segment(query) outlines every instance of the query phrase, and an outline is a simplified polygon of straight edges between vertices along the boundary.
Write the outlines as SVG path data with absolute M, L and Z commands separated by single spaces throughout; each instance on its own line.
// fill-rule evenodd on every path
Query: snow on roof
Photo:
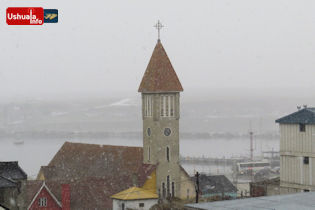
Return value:
M 264 210 L 268 209 L 279 210 L 307 210 L 315 208 L 315 192 L 306 192 L 302 193 L 283 195 L 267 196 L 251 198 L 223 201 L 212 202 L 193 204 L 187 204 L 186 207 L 190 207 L 191 209 L 218 210 L 225 210 L 229 209 L 240 210 Z

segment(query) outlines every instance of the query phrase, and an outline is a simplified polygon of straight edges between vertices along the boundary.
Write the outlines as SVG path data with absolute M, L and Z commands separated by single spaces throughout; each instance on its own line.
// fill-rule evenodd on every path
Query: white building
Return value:
M 158 200 L 158 198 L 157 194 L 142 188 L 134 187 L 132 187 L 124 191 L 118 193 L 110 197 L 113 199 L 113 210 L 125 210 L 130 209 L 145 210 L 149 210 L 153 205 L 157 204 Z
M 303 108 L 296 112 L 281 118 L 275 121 L 280 124 L 280 192 L 281 194 L 305 191 L 315 191 L 315 170 L 315 108 Z

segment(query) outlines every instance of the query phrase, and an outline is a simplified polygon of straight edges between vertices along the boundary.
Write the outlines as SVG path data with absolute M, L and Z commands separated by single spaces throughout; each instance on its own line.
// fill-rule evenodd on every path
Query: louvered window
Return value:
M 160 99 L 160 116 L 165 117 L 174 117 L 175 115 L 175 99 L 174 95 L 162 95 Z
M 147 117 L 152 117 L 153 109 L 153 103 L 152 96 L 150 95 L 145 95 L 144 98 L 144 116 Z

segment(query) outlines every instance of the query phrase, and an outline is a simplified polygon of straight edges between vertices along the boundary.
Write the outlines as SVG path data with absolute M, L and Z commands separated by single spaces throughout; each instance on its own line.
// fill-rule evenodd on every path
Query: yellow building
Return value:
M 128 189 L 118 193 L 110 197 L 113 199 L 113 210 L 136 209 L 143 209 L 141 210 L 149 209 L 158 202 L 158 196 L 157 194 L 139 187 L 132 187 Z

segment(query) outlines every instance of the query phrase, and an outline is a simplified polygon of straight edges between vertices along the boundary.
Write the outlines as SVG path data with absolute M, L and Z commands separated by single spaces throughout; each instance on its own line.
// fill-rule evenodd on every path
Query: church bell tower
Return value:
M 157 183 L 156 183 L 158 194 L 162 197 L 176 196 L 179 192 L 180 184 L 179 145 L 179 130 L 180 108 L 180 93 L 183 89 L 174 69 L 165 51 L 160 39 L 158 40 L 137 92 L 141 92 L 142 100 L 143 135 L 143 162 L 146 164 L 153 164 L 157 165 L 156 176 Z

